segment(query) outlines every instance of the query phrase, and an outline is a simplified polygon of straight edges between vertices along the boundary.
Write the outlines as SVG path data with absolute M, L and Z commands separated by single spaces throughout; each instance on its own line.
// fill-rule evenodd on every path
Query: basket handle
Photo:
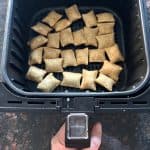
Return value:
M 90 135 L 89 128 L 89 118 L 87 114 L 83 113 L 72 113 L 68 115 L 66 119 L 66 128 L 65 141 L 66 147 L 75 148 L 81 149 L 84 148 L 90 147 L 90 137 L 89 133 Z

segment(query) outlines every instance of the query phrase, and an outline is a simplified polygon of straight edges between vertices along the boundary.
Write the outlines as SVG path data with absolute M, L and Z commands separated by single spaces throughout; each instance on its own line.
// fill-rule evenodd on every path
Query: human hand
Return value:
M 53 138 L 52 137 L 51 144 L 51 150 L 76 150 L 76 148 L 69 148 L 65 147 L 65 124 L 64 124 Z M 102 127 L 100 123 L 96 123 L 93 127 L 93 128 L 91 132 L 91 141 L 90 148 L 86 148 L 82 150 L 98 150 L 100 147 L 101 143 L 102 131 Z

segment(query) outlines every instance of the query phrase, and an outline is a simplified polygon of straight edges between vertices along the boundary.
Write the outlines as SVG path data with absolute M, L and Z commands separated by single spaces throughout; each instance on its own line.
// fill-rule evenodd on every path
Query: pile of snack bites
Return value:
M 112 91 L 113 87 L 117 82 L 119 80 L 119 76 L 123 68 L 116 63 L 124 61 L 124 58 L 120 50 L 118 45 L 115 40 L 115 33 L 114 29 L 115 25 L 115 18 L 112 14 L 107 12 L 95 14 L 96 13 L 92 10 L 86 13 L 81 14 L 76 4 L 75 4 L 65 9 L 66 17 L 59 13 L 54 10 L 48 13 L 48 15 L 35 25 L 30 28 L 39 34 L 28 42 L 31 50 L 28 63 L 30 66 L 26 75 L 26 78 L 37 83 L 37 89 L 46 92 L 52 92 L 59 86 L 69 87 L 74 88 L 78 88 L 82 90 L 87 90 L 85 89 L 96 91 L 96 84 L 103 87 L 109 91 Z M 67 67 L 76 67 L 80 65 L 88 65 L 91 63 L 102 63 L 102 67 L 99 68 L 99 70 L 88 70 L 83 68 L 82 72 L 73 72 L 67 71 Z M 81 19 L 84 23 L 84 27 L 76 31 L 72 31 L 71 25 Z M 55 77 L 54 73 L 62 73 L 63 77 L 62 81 L 61 81 Z M 67 46 L 69 45 L 73 45 L 75 49 L 68 49 Z M 36 66 L 40 64 L 44 64 L 44 69 Z M 78 48 L 83 44 L 83 48 Z M 92 49 L 89 47 L 93 47 Z

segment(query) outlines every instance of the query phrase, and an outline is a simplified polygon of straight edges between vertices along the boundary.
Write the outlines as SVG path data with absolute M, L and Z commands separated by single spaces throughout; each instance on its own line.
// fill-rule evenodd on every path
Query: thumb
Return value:
M 91 141 L 90 148 L 82 149 L 85 150 L 98 150 L 100 147 L 101 143 L 102 131 L 102 127 L 100 123 L 96 123 L 93 128 L 91 134 Z
M 63 124 L 57 133 L 53 138 L 54 139 L 58 142 L 63 145 L 65 145 L 65 126 L 67 125 Z
M 96 123 L 98 124 L 95 124 L 92 130 L 91 137 L 91 147 L 90 145 L 91 150 L 98 150 L 101 144 L 102 131 L 102 127 L 100 123 Z
M 101 144 L 101 139 L 95 136 L 91 137 L 91 143 L 90 150 L 98 150 Z

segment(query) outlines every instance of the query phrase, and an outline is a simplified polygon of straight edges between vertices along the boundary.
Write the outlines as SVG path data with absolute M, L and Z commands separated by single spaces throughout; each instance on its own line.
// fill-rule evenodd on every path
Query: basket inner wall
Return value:
M 60 1 L 48 0 L 39 1 L 33 0 L 29 1 L 19 0 L 14 0 L 14 7 L 12 21 L 12 25 L 10 41 L 7 60 L 7 73 L 9 78 L 17 88 L 21 89 L 28 92 L 33 92 L 37 91 L 36 88 L 36 84 L 26 80 L 25 77 L 28 67 L 28 63 L 29 49 L 26 44 L 29 39 L 35 34 L 31 33 L 30 26 L 38 21 L 45 15 L 48 10 L 58 8 L 64 8 L 75 3 L 78 4 L 79 8 L 83 11 L 89 7 L 89 10 L 93 8 L 94 10 L 99 12 L 99 10 L 103 11 L 106 10 L 114 12 L 118 17 L 116 28 L 117 35 L 116 39 L 124 54 L 126 61 L 123 65 L 124 69 L 120 77 L 120 81 L 114 89 L 114 91 L 120 91 L 124 92 L 136 87 L 137 85 L 141 84 L 146 74 L 147 68 L 146 57 L 143 36 L 140 15 L 138 0 L 125 0 L 127 1 L 121 0 L 100 0 L 102 1 L 92 0 L 83 1 L 77 0 L 58 0 Z M 64 88 L 60 87 L 55 91 L 58 92 L 70 91 L 73 92 L 84 92 L 79 90 L 70 88 Z M 77 72 L 82 70 L 82 66 L 74 70 L 70 67 L 68 70 Z M 89 69 L 93 68 L 97 70 L 99 66 L 93 64 Z M 101 93 L 106 91 L 102 88 L 98 88 L 97 92 Z M 55 75 L 59 78 L 63 78 L 59 75 Z M 99 9 L 103 7 L 104 9 Z

